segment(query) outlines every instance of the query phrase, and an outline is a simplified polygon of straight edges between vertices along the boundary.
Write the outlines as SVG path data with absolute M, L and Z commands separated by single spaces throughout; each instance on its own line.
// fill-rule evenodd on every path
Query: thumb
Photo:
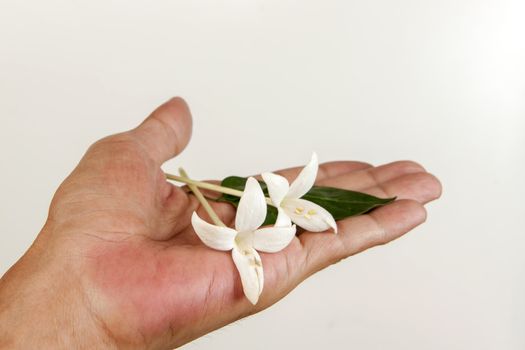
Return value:
M 188 143 L 191 137 L 192 129 L 192 120 L 191 113 L 187 104 L 182 98 L 174 97 L 160 106 L 136 128 L 131 130 L 131 134 L 135 137 L 137 141 L 143 145 L 146 151 L 159 166 L 166 161 L 181 153 Z

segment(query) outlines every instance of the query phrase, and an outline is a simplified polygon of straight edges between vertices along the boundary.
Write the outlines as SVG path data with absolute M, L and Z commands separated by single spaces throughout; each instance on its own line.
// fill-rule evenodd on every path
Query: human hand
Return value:
M 303 232 L 285 250 L 274 254 L 261 253 L 265 274 L 265 288 L 255 307 L 244 296 L 239 276 L 229 253 L 210 249 L 200 242 L 190 223 L 191 214 L 195 209 L 203 219 L 208 217 L 194 197 L 181 188 L 168 183 L 160 167 L 163 162 L 179 154 L 189 141 L 191 133 L 191 115 L 183 100 L 175 98 L 162 105 L 135 129 L 105 138 L 92 145 L 70 176 L 61 184 L 52 201 L 47 221 L 31 248 L 0 280 L 0 347 L 21 348 L 139 348 L 166 349 L 178 346 L 234 321 L 262 310 L 278 301 L 310 275 L 347 257 L 397 238 L 423 222 L 426 216 L 424 204 L 439 197 L 441 190 L 438 180 L 414 162 L 402 161 L 376 167 L 360 162 L 343 161 L 326 163 L 320 166 L 317 184 L 356 190 L 383 197 L 397 196 L 398 200 L 367 214 L 338 221 L 339 235 Z M 231 223 L 236 212 L 228 203 L 211 203 L 224 222 Z M 295 179 L 300 167 L 277 172 L 291 180 Z

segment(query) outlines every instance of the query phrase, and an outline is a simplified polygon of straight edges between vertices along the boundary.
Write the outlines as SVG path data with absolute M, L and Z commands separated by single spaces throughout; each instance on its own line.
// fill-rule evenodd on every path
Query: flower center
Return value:
M 235 242 L 240 251 L 245 255 L 248 255 L 253 246 L 253 232 L 249 231 L 244 231 L 246 232 L 239 232 L 235 237 Z
M 299 206 L 300 207 L 296 207 L 294 212 L 299 215 L 301 215 L 305 217 L 307 219 L 311 219 L 312 216 L 317 214 L 317 212 L 315 210 L 311 209 L 306 212 L 304 208 Z

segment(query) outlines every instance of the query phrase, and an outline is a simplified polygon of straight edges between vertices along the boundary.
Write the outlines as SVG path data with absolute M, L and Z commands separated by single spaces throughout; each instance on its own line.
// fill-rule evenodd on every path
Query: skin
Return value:
M 392 241 L 425 221 L 426 213 L 423 205 L 439 197 L 441 192 L 440 182 L 418 164 L 410 161 L 400 161 L 376 167 L 361 162 L 341 161 L 321 164 L 317 184 L 361 191 L 379 196 L 397 196 L 399 200 L 365 215 L 338 221 L 339 234 L 302 232 L 283 251 L 272 254 L 261 253 L 265 276 L 265 287 L 258 304 L 254 306 L 244 297 L 240 280 L 229 253 L 212 250 L 201 243 L 190 225 L 190 215 L 195 209 L 202 218 L 209 219 L 195 198 L 182 188 L 166 182 L 160 167 L 162 163 L 180 153 L 190 140 L 192 123 L 189 109 L 182 99 L 174 98 L 159 107 L 138 128 L 99 140 L 90 147 L 78 165 L 58 189 L 51 203 L 47 221 L 33 244 L 19 261 L 0 279 L 0 348 L 77 348 L 168 349 L 180 346 L 211 331 L 269 307 L 285 296 L 307 277 L 334 263 L 372 247 Z M 235 212 L 228 203 L 212 203 L 223 222 L 232 224 Z M 301 167 L 278 171 L 292 181 Z

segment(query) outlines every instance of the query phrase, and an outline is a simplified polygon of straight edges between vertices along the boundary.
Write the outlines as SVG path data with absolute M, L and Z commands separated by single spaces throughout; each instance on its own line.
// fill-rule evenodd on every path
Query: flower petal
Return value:
M 287 179 L 283 176 L 267 172 L 261 175 L 268 188 L 269 195 L 272 201 L 275 206 L 279 206 L 284 198 L 287 194 L 289 190 L 289 183 Z
M 209 247 L 218 250 L 231 250 L 234 245 L 234 240 L 237 233 L 234 229 L 226 227 L 222 227 L 211 224 L 207 222 L 200 218 L 196 212 L 193 212 L 191 219 L 192 225 L 196 233 L 203 243 Z
M 262 225 L 265 219 L 267 211 L 267 206 L 264 194 L 257 180 L 250 176 L 247 180 L 243 195 L 240 200 L 237 210 L 235 222 L 235 227 L 237 231 L 253 231 Z
M 318 168 L 318 159 L 316 153 L 313 153 L 310 162 L 305 166 L 297 177 L 290 186 L 289 191 L 285 198 L 300 198 L 306 194 L 310 190 L 314 184 L 317 176 Z
M 257 303 L 259 296 L 262 292 L 264 281 L 262 262 L 259 255 L 256 250 L 252 248 L 242 251 L 236 245 L 232 250 L 232 257 L 240 276 L 244 293 L 250 302 L 255 305 Z
M 283 208 L 279 207 L 277 208 L 278 212 L 278 213 L 274 227 L 290 227 L 292 223 L 290 218 Z
M 283 207 L 286 212 L 294 223 L 307 230 L 313 232 L 321 232 L 333 227 L 335 233 L 337 233 L 337 225 L 332 215 L 322 207 L 310 201 L 302 199 L 286 199 L 283 203 Z
M 296 230 L 296 226 L 294 225 L 289 227 L 270 227 L 259 229 L 254 232 L 253 240 L 253 244 L 255 249 L 263 252 L 274 253 L 286 248 L 295 236 Z

